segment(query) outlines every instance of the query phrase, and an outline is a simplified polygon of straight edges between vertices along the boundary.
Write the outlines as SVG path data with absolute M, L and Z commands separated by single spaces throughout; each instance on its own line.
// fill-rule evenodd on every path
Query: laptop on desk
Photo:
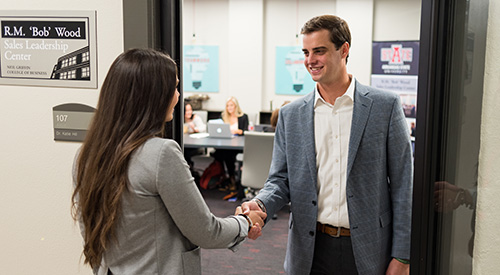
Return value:
M 208 129 L 209 137 L 212 138 L 232 138 L 235 136 L 231 133 L 230 129 L 230 125 L 226 123 L 208 123 Z

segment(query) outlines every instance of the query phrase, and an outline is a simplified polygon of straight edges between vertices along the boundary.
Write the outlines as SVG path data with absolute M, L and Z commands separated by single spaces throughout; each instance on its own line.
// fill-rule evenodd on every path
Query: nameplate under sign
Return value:
M 82 141 L 84 140 L 89 126 L 94 114 L 95 109 L 87 105 L 72 103 L 64 104 L 53 107 L 54 140 L 67 141 Z

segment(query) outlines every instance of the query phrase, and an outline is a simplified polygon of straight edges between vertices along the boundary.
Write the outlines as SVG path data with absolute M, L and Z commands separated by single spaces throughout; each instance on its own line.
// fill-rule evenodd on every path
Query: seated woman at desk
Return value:
M 190 134 L 195 133 L 206 132 L 206 124 L 202 121 L 201 117 L 193 113 L 192 105 L 186 102 L 184 105 L 184 133 L 188 133 Z M 185 159 L 190 166 L 190 170 L 197 183 L 198 183 L 200 177 L 194 169 L 194 163 L 191 158 L 196 155 L 200 155 L 204 153 L 204 150 L 201 148 L 184 148 L 184 155 Z
M 241 109 L 237 100 L 235 97 L 229 97 L 226 101 L 226 106 L 224 111 L 222 112 L 221 117 L 224 122 L 230 124 L 230 128 L 232 133 L 238 135 L 243 135 L 244 131 L 248 129 L 249 122 L 248 117 Z M 214 152 L 213 156 L 216 160 L 225 163 L 229 177 L 230 181 L 230 185 L 227 187 L 232 191 L 237 191 L 239 186 L 237 186 L 235 178 L 235 169 L 236 155 L 242 152 L 242 150 L 234 150 L 218 149 Z
M 189 103 L 185 103 L 184 108 L 184 133 L 190 133 L 188 134 L 194 133 L 205 132 L 206 130 L 206 124 L 202 121 L 201 117 L 193 113 L 193 109 L 191 104 Z
M 224 122 L 230 124 L 230 128 L 232 133 L 238 135 L 243 135 L 244 131 L 248 129 L 249 122 L 248 117 L 241 109 L 239 103 L 235 97 L 229 97 L 226 101 L 226 106 L 224 111 L 222 112 L 221 117 Z

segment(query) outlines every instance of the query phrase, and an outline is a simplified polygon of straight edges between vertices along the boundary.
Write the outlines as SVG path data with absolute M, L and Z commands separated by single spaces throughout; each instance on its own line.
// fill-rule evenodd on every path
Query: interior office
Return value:
M 70 215 L 71 179 L 71 166 L 74 154 L 80 143 L 58 142 L 53 140 L 52 107 L 63 103 L 75 102 L 96 106 L 99 89 L 88 89 L 0 85 L 0 100 L 2 116 L 2 135 L 0 145 L 0 183 L 3 189 L 0 193 L 0 217 L 2 221 L 0 228 L 2 248 L 0 252 L 0 274 L 91 274 L 90 269 L 81 263 L 81 236 Z M 196 21 L 189 20 L 188 14 L 183 14 L 184 42 L 191 40 L 194 25 L 197 44 L 220 44 L 221 60 L 220 92 L 210 94 L 210 100 L 204 103 L 204 109 L 222 109 L 227 96 L 233 95 L 238 98 L 245 112 L 254 120 L 259 112 L 270 108 L 270 100 L 276 107 L 286 100 L 295 100 L 294 96 L 278 96 L 274 94 L 273 76 L 274 68 L 272 50 L 277 44 L 294 45 L 298 26 L 314 15 L 325 13 L 338 14 L 349 22 L 353 36 L 353 45 L 348 68 L 362 83 L 369 84 L 371 52 L 371 42 L 377 40 L 418 40 L 420 36 L 420 16 L 422 4 L 447 1 L 377 0 L 298 1 L 300 9 L 297 17 L 296 1 L 276 0 L 196 0 Z M 500 240 L 497 236 L 499 207 L 495 199 L 500 195 L 498 167 L 500 163 L 497 151 L 500 147 L 497 108 L 500 104 L 500 96 L 497 91 L 500 66 L 493 61 L 499 60 L 500 7 L 497 1 L 489 1 L 485 51 L 484 82 L 480 128 L 481 132 L 478 174 L 478 191 L 474 254 L 470 267 L 472 274 L 495 274 L 499 269 Z M 97 59 L 99 88 L 112 61 L 124 49 L 123 2 L 119 0 L 74 2 L 55 0 L 46 1 L 21 0 L 2 5 L 3 10 L 97 10 Z M 185 0 L 184 11 L 194 2 Z M 459 155 L 458 160 L 476 156 Z M 217 22 L 216 27 L 209 27 L 212 22 Z M 293 28 L 285 29 L 290 24 Z
M 288 0 L 260 1 L 185 0 L 183 4 L 182 31 L 184 45 L 219 45 L 219 67 L 220 75 L 219 84 L 220 90 L 216 93 L 205 93 L 211 98 L 203 103 L 203 108 L 210 110 L 223 110 L 226 99 L 230 96 L 236 96 L 243 110 L 255 124 L 259 122 L 259 111 L 269 111 L 280 106 L 285 102 L 296 99 L 301 96 L 275 94 L 275 46 L 301 46 L 300 31 L 302 24 L 313 16 L 327 12 L 341 14 L 347 20 L 353 37 L 348 69 L 361 83 L 370 83 L 372 41 L 407 40 L 418 40 L 420 32 L 420 1 L 409 0 L 399 1 L 345 1 L 323 0 L 302 1 Z M 184 90 L 184 98 L 197 94 L 195 91 Z

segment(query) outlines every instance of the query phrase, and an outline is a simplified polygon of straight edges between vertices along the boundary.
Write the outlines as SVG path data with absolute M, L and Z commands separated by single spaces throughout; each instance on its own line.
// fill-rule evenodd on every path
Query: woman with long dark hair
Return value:
M 266 214 L 257 212 L 244 217 L 239 207 L 233 217 L 217 218 L 210 212 L 194 182 L 179 146 L 174 140 L 160 138 L 166 121 L 172 120 L 174 108 L 178 101 L 179 94 L 176 88 L 178 82 L 176 64 L 168 55 L 149 49 L 132 49 L 120 55 L 111 66 L 102 87 L 97 108 L 83 145 L 77 154 L 73 171 L 74 187 L 72 212 L 74 219 L 79 221 L 84 241 L 84 262 L 92 267 L 95 274 L 201 274 L 200 252 L 198 247 L 211 248 L 234 248 L 246 237 L 250 229 L 252 237 L 259 234 Z

